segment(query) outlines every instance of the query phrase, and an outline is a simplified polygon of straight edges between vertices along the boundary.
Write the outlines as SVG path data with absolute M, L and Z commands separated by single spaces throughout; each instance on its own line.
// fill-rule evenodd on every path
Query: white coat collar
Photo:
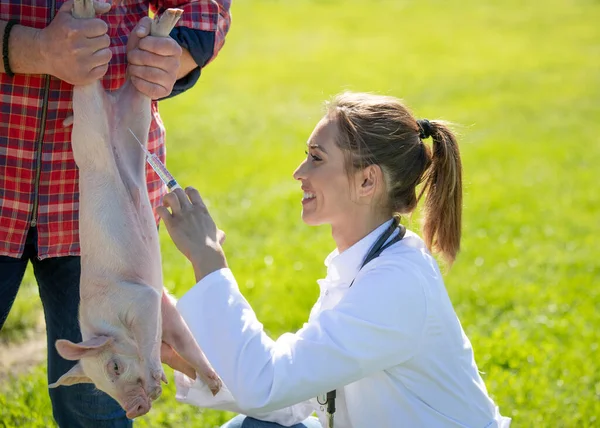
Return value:
M 344 286 L 348 287 L 357 275 L 368 252 L 384 231 L 391 225 L 392 218 L 375 229 L 359 241 L 341 253 L 336 249 L 329 254 L 324 262 L 327 269 L 327 275 L 326 282 L 334 286 Z

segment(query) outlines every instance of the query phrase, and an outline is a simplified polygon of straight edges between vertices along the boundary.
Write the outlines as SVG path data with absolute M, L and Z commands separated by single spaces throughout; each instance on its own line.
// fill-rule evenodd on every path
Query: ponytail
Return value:
M 349 174 L 372 164 L 379 165 L 383 173 L 387 197 L 384 208 L 391 215 L 412 214 L 422 196 L 426 194 L 423 213 L 422 235 L 429 251 L 441 253 L 442 258 L 452 265 L 460 248 L 462 201 L 462 168 L 456 138 L 443 121 L 416 120 L 398 98 L 362 93 L 347 92 L 337 96 L 328 106 L 328 111 L 337 122 L 339 133 L 335 142 L 346 154 L 346 169 Z M 423 141 L 430 137 L 434 140 L 432 148 Z M 416 188 L 423 183 L 418 198 Z
M 462 166 L 458 146 L 454 135 L 444 122 L 438 121 L 427 122 L 427 132 L 433 139 L 432 161 L 424 177 L 424 184 L 418 199 L 426 193 L 424 208 L 422 232 L 427 247 L 433 251 L 440 252 L 444 260 L 451 265 L 455 259 L 460 247 L 462 207 Z M 418 127 L 423 128 L 421 122 Z

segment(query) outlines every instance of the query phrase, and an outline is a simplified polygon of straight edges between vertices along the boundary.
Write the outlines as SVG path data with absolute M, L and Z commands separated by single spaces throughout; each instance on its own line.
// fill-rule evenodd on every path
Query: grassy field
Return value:
M 301 327 L 318 292 L 315 280 L 326 275 L 322 260 L 334 246 L 326 227 L 308 228 L 299 220 L 301 191 L 290 175 L 303 156 L 306 139 L 322 113 L 322 101 L 345 89 L 391 94 L 403 98 L 419 117 L 444 118 L 460 125 L 465 184 L 464 241 L 455 266 L 446 274 L 446 283 L 489 390 L 504 414 L 512 417 L 516 427 L 600 427 L 600 286 L 600 194 L 597 177 L 600 165 L 600 2 L 591 0 L 527 2 L 434 1 L 317 1 L 233 0 L 234 21 L 225 48 L 192 91 L 160 105 L 169 136 L 169 167 L 182 184 L 199 187 L 220 227 L 227 232 L 226 252 L 240 285 L 266 327 L 274 336 Z M 0 427 L 53 427 L 43 365 L 26 374 L 0 384 Z M 176 404 L 172 382 L 150 414 L 138 419 L 141 427 L 213 427 L 232 415 Z M 30 274 L 1 337 L 19 338 L 38 320 L 40 308 Z M 161 229 L 166 286 L 180 297 L 193 283 L 191 269 Z

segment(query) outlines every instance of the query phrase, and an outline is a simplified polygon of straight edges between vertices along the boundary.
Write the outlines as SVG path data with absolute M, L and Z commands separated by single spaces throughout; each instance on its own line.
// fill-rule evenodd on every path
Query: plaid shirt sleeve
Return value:
M 201 69 L 210 63 L 218 54 L 224 43 L 225 37 L 229 29 L 231 21 L 230 8 L 231 1 L 205 1 L 186 2 L 185 3 L 174 1 L 151 1 L 150 6 L 152 11 L 159 14 L 168 8 L 173 7 L 183 8 L 184 12 L 182 18 L 169 35 L 184 48 L 188 50 L 198 67 L 176 82 L 171 93 L 164 99 L 173 97 L 182 93 L 193 87 L 201 75 Z
M 150 0 L 150 10 L 154 13 L 160 14 L 165 10 L 169 8 L 180 8 L 184 11 L 181 18 L 177 24 L 177 27 L 184 27 L 195 30 L 200 30 L 215 33 L 215 36 L 212 56 L 208 60 L 205 65 L 209 63 L 215 58 L 225 42 L 225 37 L 229 29 L 231 21 L 230 8 L 231 4 L 231 0 L 196 0 L 188 1 L 166 0 Z

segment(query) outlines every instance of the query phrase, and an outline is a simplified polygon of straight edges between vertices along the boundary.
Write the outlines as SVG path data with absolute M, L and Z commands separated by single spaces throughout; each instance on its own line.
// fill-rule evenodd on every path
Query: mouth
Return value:
M 302 200 L 302 204 L 305 205 L 309 203 L 315 199 L 316 197 L 317 196 L 313 193 L 304 191 Z

